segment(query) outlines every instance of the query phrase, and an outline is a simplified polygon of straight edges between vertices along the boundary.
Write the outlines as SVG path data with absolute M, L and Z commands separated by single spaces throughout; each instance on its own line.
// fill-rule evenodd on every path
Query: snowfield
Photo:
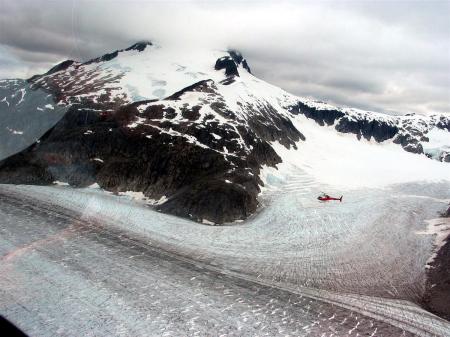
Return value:
M 418 155 L 404 151 L 390 140 L 380 143 L 363 139 L 357 141 L 355 135 L 339 133 L 331 126 L 318 127 L 315 122 L 303 116 L 295 116 L 293 120 L 294 126 L 305 135 L 306 141 L 298 143 L 298 150 L 291 149 L 289 150 L 279 144 L 275 144 L 277 153 L 282 157 L 283 161 L 279 170 L 271 170 L 272 172 L 280 171 L 280 175 L 293 174 L 300 169 L 308 173 L 318 182 L 329 185 L 333 188 L 345 190 L 359 188 L 383 188 L 390 185 L 413 182 L 433 182 L 450 181 L 450 169 L 447 163 L 429 160 L 423 155 Z M 450 139 L 446 139 L 443 135 L 450 135 L 449 132 L 434 129 L 433 134 L 440 135 L 442 139 L 438 146 L 442 147 L 445 144 L 450 144 Z
M 421 336 L 445 336 L 450 330 L 450 324 L 412 304 L 423 289 L 425 266 L 433 250 L 434 236 L 418 232 L 426 227 L 424 220 L 432 218 L 445 204 L 449 189 L 449 183 L 406 184 L 378 190 L 372 189 L 344 191 L 344 203 L 322 204 L 313 199 L 321 187 L 310 175 L 299 171 L 296 176 L 290 176 L 290 184 L 273 185 L 264 191 L 262 198 L 267 207 L 247 222 L 221 227 L 199 224 L 156 212 L 143 203 L 137 203 L 130 195 L 114 196 L 97 188 L 75 189 L 64 186 L 45 187 L 1 185 L 1 194 L 24 200 L 38 200 L 39 210 L 59 207 L 76 212 L 75 219 L 92 224 L 103 224 L 103 234 L 116 230 L 136 236 L 147 245 L 175 255 L 179 261 L 185 259 L 203 268 L 278 289 L 305 296 L 316 306 L 317 300 L 332 304 L 345 309 L 392 325 Z M 79 237 L 76 231 L 69 236 L 52 238 L 51 232 L 39 234 L 41 229 L 28 225 L 26 232 L 17 227 L 17 233 L 39 236 L 21 248 L 28 241 L 17 236 L 16 249 L 10 240 L 3 241 L 1 248 L 3 252 L 2 268 L 6 268 L 17 254 L 20 262 L 17 272 L 23 274 L 25 285 L 30 279 L 42 288 L 39 271 L 45 275 L 58 275 L 59 282 L 49 286 L 73 291 L 74 283 L 81 287 L 88 287 L 89 280 L 74 279 L 63 270 L 55 271 L 52 259 L 46 266 L 39 257 L 42 253 L 41 246 L 52 251 L 62 239 L 62 252 L 67 252 L 58 269 L 65 266 L 73 259 L 80 259 L 77 269 L 85 264 L 84 244 L 72 252 L 65 247 Z M 98 303 L 105 301 L 105 310 L 123 310 L 125 293 L 117 293 L 110 298 L 99 283 L 100 288 L 90 289 L 88 298 L 98 298 Z M 1 304 L 21 302 L 22 293 L 11 293 L 9 287 L 18 281 L 18 275 L 2 273 L 2 289 L 8 289 L 2 296 Z M 37 328 L 31 318 L 23 318 L 21 309 L 5 312 L 24 327 Z M 13 221 L 2 221 L 2 232 L 10 236 L 14 223 L 27 224 L 26 218 L 15 217 Z M 98 315 L 76 299 L 77 307 L 70 310 Z M 107 330 L 114 335 L 126 335 L 132 331 L 129 323 L 123 323 L 123 331 Z M 115 251 L 105 252 L 113 272 L 117 258 Z M 298 323 L 307 325 L 305 335 L 313 336 L 322 330 L 308 330 L 307 320 L 301 317 Z M 107 332 L 93 320 L 87 326 L 103 335 Z M 124 271 L 125 283 L 134 278 L 134 272 Z M 33 276 L 25 276 L 31 268 L 29 264 L 45 268 L 33 271 Z M 180 329 L 168 330 L 167 336 L 183 334 Z M 89 268 L 104 268 L 104 260 Z M 371 330 L 375 335 L 390 336 L 398 333 L 378 333 Z M 37 210 L 29 210 L 25 212 L 32 219 Z M 129 264 L 135 270 L 133 252 Z M 54 302 L 51 296 L 41 306 Z M 125 314 L 124 319 L 139 319 Z M 60 317 L 55 313 L 48 313 L 49 317 Z M 360 193 L 365 193 L 366 199 L 360 199 Z M 3 213 L 9 209 L 2 204 Z M 32 307 L 34 311 L 41 312 L 40 308 Z M 270 329 L 271 335 L 280 333 Z M 176 277 L 169 273 L 164 278 Z M 126 244 L 132 250 L 134 245 Z M 57 296 L 66 297 L 63 292 Z M 237 335 L 229 331 L 227 335 Z M 259 335 L 254 331 L 249 335 Z
M 320 300 L 326 293 L 310 290 L 308 296 L 297 289 L 285 289 L 281 286 L 268 285 L 218 271 L 211 266 L 177 256 L 158 249 L 126 231 L 116 230 L 99 222 L 85 221 L 75 212 L 42 202 L 35 198 L 2 190 L 0 196 L 2 223 L 0 241 L 0 311 L 31 336 L 166 336 L 205 336 L 214 333 L 221 336 L 412 336 L 416 334 L 424 336 L 444 336 L 448 330 L 447 323 L 407 302 L 387 300 L 351 295 L 333 295 Z
M 438 217 L 450 200 L 450 182 L 414 182 L 385 186 L 381 188 L 357 187 L 353 183 L 347 190 L 337 185 L 324 184 L 301 168 L 286 164 L 286 169 L 279 172 L 266 173 L 267 186 L 260 197 L 262 205 L 260 212 L 245 222 L 216 227 L 204 225 L 157 212 L 147 207 L 142 195 L 130 193 L 120 198 L 98 188 L 74 189 L 64 186 L 45 187 L 3 185 L 2 189 L 34 196 L 38 199 L 82 213 L 84 218 L 107 221 L 115 226 L 142 234 L 164 249 L 229 270 L 256 276 L 269 281 L 274 280 L 290 284 L 347 292 L 353 292 L 414 300 L 423 292 L 425 265 L 433 251 L 434 239 L 432 235 L 419 235 L 415 233 L 427 229 L 427 221 Z M 342 203 L 319 203 L 316 198 L 321 191 L 344 197 Z M 431 165 L 437 163 L 423 158 L 424 162 Z
M 450 148 L 449 132 L 438 128 L 436 116 L 390 116 L 355 109 L 341 108 L 294 96 L 253 76 L 239 64 L 239 76 L 225 77 L 225 69 L 214 70 L 214 61 L 225 53 L 200 51 L 184 54 L 149 44 L 142 52 L 134 49 L 119 52 L 111 60 L 82 63 L 74 62 L 63 70 L 37 78 L 34 83 L 46 89 L 55 82 L 64 93 L 55 108 L 86 99 L 93 103 L 111 100 L 120 105 L 141 100 L 164 98 L 198 81 L 211 79 L 220 96 L 237 117 L 232 121 L 210 107 L 216 94 L 206 91 L 187 91 L 181 100 L 164 100 L 164 104 L 176 112 L 168 129 L 152 124 L 153 118 L 138 117 L 124 124 L 128 132 L 138 132 L 144 124 L 174 138 L 183 137 L 190 144 L 220 153 L 226 160 L 237 153 L 214 149 L 192 135 L 172 129 L 184 119 L 180 112 L 182 106 L 199 104 L 199 126 L 208 113 L 218 125 L 247 129 L 266 107 L 262 125 L 270 124 L 280 115 L 306 138 L 286 148 L 273 130 L 268 129 L 271 145 L 282 161 L 276 168 L 264 166 L 260 173 L 262 183 L 258 211 L 247 219 L 219 226 L 206 219 L 200 223 L 158 212 L 154 206 L 165 204 L 173 195 L 162 195 L 150 200 L 140 191 L 123 190 L 116 195 L 101 189 L 98 179 L 88 188 L 72 189 L 65 180 L 55 179 L 54 186 L 0 185 L 0 312 L 34 336 L 131 336 L 193 336 L 198 335 L 243 336 L 280 335 L 303 336 L 450 336 L 450 323 L 417 306 L 425 291 L 427 269 L 450 233 L 450 221 L 439 216 L 450 204 L 450 165 L 440 161 Z M 346 129 L 341 132 L 288 109 L 300 102 L 319 111 L 335 109 L 353 121 L 383 121 L 384 127 L 399 126 L 398 133 L 410 132 L 414 146 L 423 146 L 424 155 L 407 152 L 391 138 L 382 142 L 370 141 Z M 317 196 L 322 192 L 343 198 L 342 202 L 319 203 Z M 252 150 L 237 131 L 235 140 L 244 155 Z M 92 159 L 100 166 L 110 158 L 96 152 Z M 143 116 L 145 108 L 162 102 L 143 102 L 136 113 Z M 88 128 L 81 137 L 94 137 L 96 133 Z M 222 183 L 243 186 L 227 177 Z M 224 138 L 225 134 L 212 134 L 215 141 Z M 9 107 L 12 101 L 3 101 L 0 106 Z M 20 133 L 22 129 L 10 129 L 11 134 Z M 257 169 L 248 173 L 256 178 Z M 52 111 L 53 105 L 42 105 Z M 169 122 L 162 117 L 157 122 Z
M 265 167 L 260 175 L 265 184 L 259 197 L 261 205 L 259 212 L 243 223 L 231 223 L 225 226 L 209 226 L 153 211 L 150 204 L 165 203 L 165 199 L 147 201 L 142 194 L 130 192 L 118 196 L 102 190 L 95 183 L 91 188 L 75 189 L 60 184 L 56 186 L 23 186 L 1 185 L 0 191 L 5 195 L 34 200 L 49 208 L 57 206 L 75 213 L 81 221 L 94 224 L 100 223 L 105 228 L 135 235 L 149 246 L 175 256 L 177 260 L 190 261 L 202 268 L 309 298 L 313 301 L 323 301 L 364 315 L 421 336 L 446 336 L 450 331 L 450 323 L 438 318 L 414 305 L 424 293 L 426 268 L 450 231 L 450 222 L 437 218 L 450 202 L 450 180 L 448 164 L 430 160 L 422 155 L 411 154 L 388 142 L 378 144 L 364 140 L 356 141 L 352 135 L 340 134 L 327 127 L 320 127 L 304 117 L 298 116 L 294 121 L 297 128 L 305 135 L 307 140 L 298 144 L 298 149 L 288 149 L 278 144 L 272 144 L 283 160 L 277 169 Z M 343 195 L 343 202 L 320 203 L 316 198 L 321 191 L 337 196 Z M 6 244 L 2 249 L 10 256 L 13 249 Z M 2 223 L 3 231 L 10 231 L 10 223 Z M 120 306 L 120 295 L 111 304 Z

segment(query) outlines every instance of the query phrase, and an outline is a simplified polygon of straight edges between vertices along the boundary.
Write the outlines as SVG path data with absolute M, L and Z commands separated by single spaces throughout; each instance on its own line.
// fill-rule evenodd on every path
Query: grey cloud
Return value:
M 37 74 L 44 67 L 66 58 L 86 60 L 113 50 L 124 48 L 138 40 L 149 39 L 164 46 L 175 45 L 183 52 L 196 47 L 222 48 L 235 48 L 243 51 L 256 75 L 295 94 L 313 97 L 333 103 L 386 112 L 450 112 L 450 36 L 449 3 L 440 1 L 380 2 L 373 3 L 357 1 L 298 2 L 222 1 L 201 2 L 191 1 L 86 1 L 0 0 L 0 70 L 0 78 L 14 75 L 29 76 L 33 69 Z

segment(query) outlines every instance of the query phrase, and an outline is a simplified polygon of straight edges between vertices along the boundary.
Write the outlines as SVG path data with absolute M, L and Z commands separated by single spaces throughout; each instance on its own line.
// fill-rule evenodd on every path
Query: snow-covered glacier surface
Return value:
M 277 168 L 264 167 L 260 175 L 264 185 L 258 199 L 259 211 L 245 221 L 218 226 L 209 226 L 155 211 L 152 205 L 163 204 L 167 199 L 146 200 L 142 193 L 130 191 L 115 195 L 100 189 L 96 183 L 91 188 L 75 189 L 63 184 L 51 186 L 0 185 L 0 311 L 33 336 L 78 335 L 98 336 L 123 335 L 179 336 L 192 335 L 254 336 L 258 335 L 327 336 L 359 335 L 380 336 L 416 335 L 427 336 L 450 336 L 450 324 L 414 305 L 424 292 L 426 267 L 450 230 L 449 221 L 434 221 L 450 202 L 450 172 L 448 164 L 405 151 L 390 139 L 379 143 L 336 131 L 332 126 L 320 126 L 304 116 L 289 114 L 287 107 L 298 102 L 297 98 L 242 71 L 232 85 L 220 84 L 224 74 L 213 70 L 213 61 L 224 53 L 214 53 L 206 58 L 200 53 L 194 57 L 152 47 L 144 52 L 120 53 L 108 63 L 97 62 L 71 66 L 65 71 L 49 75 L 69 94 L 60 98 L 65 105 L 75 99 L 90 99 L 96 104 L 102 93 L 112 100 L 122 98 L 121 104 L 143 99 L 163 98 L 197 81 L 211 79 L 218 85 L 227 105 L 247 121 L 255 117 L 238 103 L 246 102 L 255 107 L 268 103 L 280 114 L 289 119 L 306 138 L 289 149 L 273 141 L 272 145 L 282 160 Z M 428 136 L 424 152 L 436 157 L 449 146 L 448 132 L 434 128 L 421 131 Z M 375 118 L 403 124 L 414 123 L 416 129 L 424 125 L 419 117 L 406 116 L 394 121 L 394 117 L 341 108 L 353 118 Z M 322 192 L 343 198 L 342 202 L 319 203 L 316 197 Z M 305 104 L 321 109 L 336 109 L 330 105 L 302 99 Z M 133 130 L 143 122 L 139 117 L 127 126 Z M 187 94 L 186 100 L 196 102 L 200 94 Z M 45 77 L 35 82 L 46 88 Z M 205 145 L 191 139 L 196 146 Z
M 174 336 L 218 335 L 223 336 L 397 336 L 445 336 L 448 331 L 448 323 L 422 310 L 409 302 L 357 295 L 335 293 L 305 288 L 290 288 L 285 285 L 265 282 L 215 268 L 210 264 L 205 264 L 156 248 L 148 236 L 136 235 L 127 230 L 116 228 L 104 220 L 80 217 L 80 213 L 45 202 L 45 194 L 30 196 L 30 190 L 13 191 L 2 186 L 0 193 L 1 234 L 0 241 L 0 311 L 31 336 Z M 120 206 L 125 211 L 128 207 L 124 200 L 111 204 L 106 201 L 105 206 Z M 54 190 L 54 198 L 66 198 L 64 189 Z M 82 193 L 77 200 L 81 201 L 87 195 Z
M 101 224 L 104 231 L 115 230 L 133 234 L 150 247 L 175 255 L 178 259 L 192 261 L 202 268 L 277 289 L 282 289 L 360 313 L 419 335 L 446 335 L 450 330 L 450 324 L 412 304 L 419 299 L 424 290 L 426 269 L 439 243 L 434 234 L 439 232 L 441 237 L 449 232 L 450 226 L 444 222 L 433 222 L 445 208 L 450 200 L 450 180 L 447 164 L 409 153 L 390 143 L 376 144 L 364 141 L 356 142 L 348 135 L 335 133 L 325 127 L 319 128 L 299 116 L 294 123 L 308 139 L 295 150 L 274 145 L 284 162 L 277 168 L 265 168 L 261 175 L 265 185 L 259 197 L 261 205 L 259 212 L 243 223 L 231 223 L 225 226 L 208 226 L 154 211 L 137 193 L 120 196 L 113 195 L 98 188 L 73 189 L 66 186 L 21 186 L 1 185 L 1 194 L 34 199 L 49 207 L 58 206 L 76 213 L 75 217 L 92 224 Z M 343 195 L 343 202 L 321 203 L 315 198 L 321 191 L 338 196 Z M 8 257 L 17 250 L 4 241 L 2 248 Z M 35 250 L 33 246 L 18 252 L 23 255 Z M 319 330 L 307 330 L 304 335 L 314 335 Z M 8 233 L 10 224 L 3 224 L 3 231 Z M 120 305 L 122 296 L 118 293 L 116 299 Z M 373 335 L 397 335 L 392 332 Z M 131 255 L 129 265 L 133 265 L 134 259 Z M 50 245 L 56 243 L 50 238 Z
M 274 185 L 265 189 L 261 197 L 262 209 L 247 221 L 223 226 L 207 226 L 154 211 L 144 203 L 140 204 L 126 196 L 119 197 L 96 188 L 86 189 L 73 189 L 69 187 L 15 186 L 3 185 L 2 190 L 31 195 L 41 200 L 80 212 L 87 219 L 99 220 L 142 235 L 161 248 L 223 269 L 255 276 L 264 280 L 281 282 L 301 286 L 416 300 L 423 290 L 425 275 L 425 265 L 433 252 L 434 236 L 417 234 L 427 228 L 426 221 L 438 217 L 450 199 L 450 182 L 428 183 L 405 183 L 382 188 L 355 188 L 347 190 L 334 188 L 317 182 L 312 175 L 300 170 L 289 176 L 289 182 L 276 187 L 281 178 L 269 174 L 267 178 Z M 321 191 L 344 196 L 342 203 L 319 203 L 316 198 Z

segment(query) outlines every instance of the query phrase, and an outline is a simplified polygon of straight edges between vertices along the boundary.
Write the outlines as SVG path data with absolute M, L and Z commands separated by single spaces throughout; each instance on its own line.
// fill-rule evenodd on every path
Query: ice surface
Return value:
M 415 229 L 424 228 L 423 219 L 442 206 L 442 200 L 409 194 L 424 188 L 413 184 L 387 193 L 371 190 L 366 201 L 358 200 L 358 193 L 348 192 L 343 204 L 319 204 L 307 196 L 308 188 L 298 191 L 288 184 L 283 191 L 267 190 L 263 201 L 272 204 L 252 219 L 239 225 L 223 227 L 206 226 L 156 212 L 123 196 L 115 196 L 98 189 L 73 189 L 66 187 L 0 186 L 1 195 L 17 200 L 17 206 L 11 207 L 0 202 L 3 217 L 0 253 L 3 257 L 0 276 L 1 289 L 0 304 L 6 314 L 37 337 L 57 334 L 76 335 L 78 330 L 71 323 L 74 317 L 94 335 L 134 335 L 141 331 L 163 331 L 170 335 L 191 335 L 195 331 L 216 331 L 226 325 L 225 335 L 241 335 L 240 329 L 247 335 L 261 335 L 257 332 L 264 326 L 270 336 L 289 331 L 294 335 L 320 335 L 330 328 L 346 327 L 345 333 L 384 336 L 400 335 L 382 324 L 390 324 L 420 336 L 445 336 L 450 330 L 450 325 L 409 302 L 356 294 L 365 292 L 386 297 L 412 299 L 421 286 L 424 265 L 431 252 L 433 241 L 431 236 L 415 234 Z M 312 318 L 305 317 L 297 306 L 297 316 L 284 324 L 274 316 L 264 325 L 253 325 L 266 319 L 254 314 L 265 305 L 264 301 L 280 304 L 261 314 L 290 313 L 290 303 L 301 303 L 302 310 L 314 313 Z M 177 256 L 175 261 L 191 261 L 200 269 L 193 271 L 152 256 L 146 245 Z M 252 295 L 218 276 L 207 276 L 216 271 L 257 285 Z M 315 191 L 314 182 L 302 172 L 291 180 Z M 448 193 L 448 184 L 427 184 L 435 195 Z M 242 314 L 247 319 L 225 323 L 220 321 L 229 315 Z M 193 317 L 201 317 L 191 332 L 184 331 Z M 291 297 L 286 302 L 276 289 L 285 289 Z M 203 319 L 208 317 L 217 320 L 213 325 L 206 324 Z M 368 317 L 385 322 L 368 324 Z M 264 289 L 270 289 L 271 298 L 264 297 Z M 330 303 L 334 310 L 319 303 Z M 210 290 L 210 283 L 220 288 Z M 399 199 L 399 192 L 407 195 Z M 136 236 L 134 241 L 126 238 Z
M 38 336 L 40 327 L 33 324 L 33 313 L 39 312 L 51 326 L 43 335 L 66 333 L 57 323 L 74 314 L 77 319 L 89 320 L 95 307 L 104 308 L 89 325 L 102 334 L 130 335 L 139 330 L 139 326 L 155 329 L 156 334 L 185 335 L 184 327 L 193 326 L 192 332 L 207 333 L 196 322 L 199 314 L 205 326 L 205 312 L 217 319 L 226 315 L 217 312 L 242 313 L 243 319 L 237 323 L 243 330 L 253 324 L 265 324 L 240 306 L 242 299 L 238 290 L 232 302 L 216 302 L 210 311 L 207 298 L 196 302 L 192 286 L 183 275 L 194 281 L 198 277 L 207 284 L 214 283 L 208 275 L 212 271 L 267 286 L 325 301 L 388 322 L 419 335 L 446 335 L 449 325 L 410 303 L 419 299 L 424 290 L 426 267 L 443 241 L 448 225 L 436 226 L 438 213 L 446 207 L 450 196 L 450 172 L 448 164 L 430 160 L 424 156 L 409 153 L 390 141 L 378 143 L 355 139 L 355 135 L 337 133 L 332 127 L 322 127 L 302 116 L 292 117 L 285 108 L 299 99 L 243 71 L 231 86 L 219 84 L 225 73 L 213 69 L 214 61 L 225 53 L 200 51 L 184 55 L 165 48 L 151 47 L 142 52 L 124 52 L 111 61 L 80 66 L 88 79 L 89 72 L 100 72 L 100 79 L 118 75 L 116 82 L 108 83 L 95 94 L 104 94 L 110 89 L 129 100 L 161 98 L 200 80 L 213 79 L 229 107 L 244 121 L 252 118 L 252 109 L 246 109 L 242 102 L 258 107 L 269 103 L 282 115 L 290 118 L 307 139 L 289 150 L 277 143 L 272 144 L 283 161 L 277 168 L 264 167 L 260 174 L 264 184 L 259 199 L 261 206 L 256 214 L 246 221 L 225 226 L 208 226 L 157 212 L 148 205 L 162 204 L 168 199 L 147 200 L 142 193 L 128 191 L 116 196 L 101 190 L 97 184 L 84 189 L 72 189 L 59 182 L 54 186 L 0 186 L 2 194 L 33 200 L 38 206 L 31 212 L 18 206 L 1 206 L 9 221 L 2 222 L 0 244 L 3 261 L 18 261 L 18 265 L 1 263 L 0 283 L 9 290 L 1 293 L 1 300 L 12 316 L 19 317 L 25 313 L 19 306 L 11 308 L 7 305 L 20 298 L 30 309 L 24 322 Z M 428 128 L 428 117 L 404 116 L 400 118 L 353 109 L 339 109 L 355 119 L 366 118 L 383 119 L 388 122 L 412 125 L 430 138 L 426 151 L 449 145 L 448 132 Z M 202 272 L 186 272 L 180 277 L 171 261 L 167 270 L 160 270 L 166 263 L 159 258 L 148 262 L 138 256 L 147 254 L 148 247 L 176 256 L 176 260 L 197 263 Z M 352 320 L 345 314 L 339 324 L 345 326 L 345 334 L 356 335 L 367 321 Z M 112 231 L 134 235 L 148 246 L 142 250 L 128 240 L 124 245 L 112 238 Z M 319 312 L 314 312 L 314 318 L 301 317 L 301 329 L 312 335 Z M 323 191 L 334 196 L 344 195 L 343 202 L 319 203 L 316 197 Z M 187 93 L 184 99 L 193 104 L 204 98 L 204 93 Z M 285 331 L 272 321 L 266 328 L 269 335 L 280 334 Z M 325 103 L 304 99 L 305 104 L 321 109 L 335 109 Z M 206 146 L 188 135 L 160 129 L 174 136 L 182 137 L 199 146 Z M 233 123 L 203 106 L 200 114 L 213 113 L 219 123 Z M 63 298 L 66 307 L 75 306 L 73 310 L 61 312 L 53 305 Z M 289 309 L 289 305 L 271 308 L 270 320 L 280 311 Z M 342 313 L 323 308 L 331 322 Z M 39 305 L 48 309 L 47 317 L 33 304 L 37 297 Z M 52 294 L 51 287 L 42 287 L 42 278 L 60 292 Z M 129 124 L 131 129 L 144 121 L 139 118 Z M 56 215 L 50 212 L 55 206 L 65 210 Z M 383 335 L 375 326 L 368 335 Z M 248 310 L 259 310 L 260 303 L 253 303 Z M 230 291 L 224 289 L 220 296 L 226 298 Z M 319 308 L 317 302 L 311 301 L 312 308 Z M 225 147 L 221 154 L 231 155 Z M 302 335 L 293 328 L 289 333 Z M 257 334 L 254 330 L 240 335 Z M 177 327 L 177 317 L 184 318 Z M 253 297 L 246 291 L 245 300 Z M 101 328 L 97 320 L 104 317 Z M 167 312 L 167 308 L 174 308 L 175 313 Z M 150 309 L 151 317 L 143 318 Z M 87 241 L 85 231 L 92 234 Z
M 151 246 L 201 265 L 207 270 L 213 270 L 258 284 L 285 290 L 308 298 L 327 302 L 394 325 L 413 333 L 424 336 L 431 334 L 443 337 L 449 330 L 448 324 L 425 312 L 409 302 L 419 299 L 424 290 L 426 265 L 442 242 L 442 235 L 435 237 L 436 231 L 426 227 L 446 206 L 450 197 L 450 181 L 446 164 L 408 153 L 390 142 L 379 144 L 356 140 L 350 135 L 337 134 L 332 128 L 320 127 L 302 116 L 293 120 L 308 141 L 298 143 L 298 150 L 289 150 L 278 144 L 273 145 L 284 161 L 276 168 L 264 168 L 260 174 L 265 184 L 260 197 L 261 206 L 258 213 L 245 222 L 221 227 L 196 223 L 157 212 L 146 205 L 166 201 L 144 200 L 142 194 L 130 191 L 118 197 L 98 188 L 75 189 L 65 186 L 0 186 L 2 193 L 39 200 L 42 208 L 60 206 L 77 214 L 86 223 L 99 223 L 110 231 L 116 230 L 131 233 Z M 69 283 L 71 291 L 80 292 L 74 285 L 87 289 L 81 300 L 98 297 L 107 304 L 108 315 L 114 316 L 123 309 L 121 300 L 126 293 L 122 288 L 112 296 L 101 287 L 92 287 L 86 279 L 68 275 L 58 269 L 57 290 Z M 319 203 L 316 198 L 321 191 L 334 195 L 344 195 L 343 203 Z M 27 260 L 20 270 L 30 270 L 32 265 L 41 265 L 46 274 L 55 273 L 53 263 L 47 265 L 39 260 Z M 126 321 L 122 323 L 124 334 L 130 333 L 129 320 L 140 319 L 132 315 L 135 309 L 124 315 Z M 137 287 L 149 276 L 136 277 L 132 271 L 126 271 Z M 357 334 L 360 328 L 357 321 L 347 328 L 345 333 Z M 7 241 L 2 246 L 9 259 L 15 256 Z M 310 331 L 313 323 L 302 317 L 301 328 Z M 135 254 L 131 254 L 129 266 L 135 270 Z M 30 289 L 34 289 L 40 284 L 36 275 L 36 284 L 24 283 Z M 27 327 L 35 328 L 31 318 L 26 318 Z M 172 334 L 180 334 L 181 329 L 169 327 Z M 17 277 L 4 281 L 8 288 Z M 40 305 L 45 307 L 52 303 L 52 297 Z M 143 301 L 141 296 L 132 303 L 132 307 Z M 60 317 L 57 312 L 51 311 L 48 317 Z M 120 327 L 113 327 L 114 334 L 120 335 Z M 384 335 L 374 328 L 369 334 Z M 100 334 L 107 334 L 93 322 Z M 157 276 L 166 280 L 174 275 Z M 110 252 L 111 259 L 115 260 L 116 252 Z M 277 325 L 273 322 L 266 329 L 272 329 Z M 114 262 L 105 268 L 114 270 Z M 160 324 L 171 324 L 172 318 Z M 82 305 L 76 312 L 87 310 Z M 86 268 L 87 259 L 80 262 Z
M 2 217 L 0 243 L 0 311 L 31 336 L 142 336 L 205 336 L 209 335 L 232 336 L 318 336 L 331 334 L 344 335 L 411 336 L 415 333 L 425 336 L 430 332 L 440 337 L 449 325 L 415 306 L 399 301 L 388 304 L 379 299 L 371 298 L 362 309 L 357 306 L 361 299 L 349 296 L 343 306 L 325 302 L 302 294 L 268 286 L 218 272 L 199 263 L 193 263 L 156 249 L 128 233 L 105 228 L 98 222 L 88 222 L 73 218 L 74 213 L 55 206 L 49 207 L 35 199 L 18 200 L 16 195 L 5 195 L 0 193 L 0 213 Z M 384 315 L 384 321 L 366 315 L 375 307 Z M 421 325 L 414 324 L 420 314 Z
M 406 191 L 402 185 L 381 189 L 365 189 L 343 190 L 320 184 L 305 172 L 297 171 L 289 176 L 289 182 L 267 187 L 260 200 L 266 207 L 245 223 L 233 226 L 211 227 L 159 213 L 121 197 L 117 197 L 98 189 L 75 190 L 64 187 L 41 187 L 23 186 L 2 188 L 20 191 L 34 195 L 40 199 L 82 212 L 85 218 L 99 219 L 141 234 L 167 249 L 192 258 L 208 261 L 225 269 L 256 275 L 267 280 L 276 279 L 285 283 L 348 292 L 357 292 L 412 299 L 423 290 L 425 264 L 432 253 L 434 240 L 432 236 L 416 235 L 417 231 L 425 230 L 425 220 L 434 218 L 446 205 L 444 200 L 449 199 L 449 183 L 416 183 L 408 186 Z M 324 189 L 331 194 L 344 194 L 343 203 L 318 203 L 316 196 Z M 441 195 L 441 199 L 432 198 L 421 192 L 425 186 L 437 195 Z
M 429 138 L 429 142 L 424 142 L 422 143 L 424 150 L 424 152 L 430 155 L 435 159 L 439 159 L 440 156 L 443 151 L 450 153 L 450 132 L 436 128 L 432 128 L 425 136 Z
M 437 251 L 443 246 L 450 235 L 450 218 L 440 218 L 432 219 L 427 221 L 428 227 L 424 230 L 415 232 L 418 234 L 429 235 L 435 235 L 435 241 L 434 245 L 435 247 L 434 252 L 427 261 L 427 265 L 430 265 L 435 259 L 437 255 Z M 450 204 L 450 199 L 446 201 Z

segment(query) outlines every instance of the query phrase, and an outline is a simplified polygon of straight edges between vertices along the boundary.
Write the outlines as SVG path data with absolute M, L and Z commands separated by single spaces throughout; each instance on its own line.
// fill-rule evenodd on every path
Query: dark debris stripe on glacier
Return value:
M 413 336 L 396 327 L 340 307 L 299 295 L 222 274 L 169 256 L 122 232 L 106 230 L 99 224 L 84 221 L 76 214 L 61 208 L 48 206 L 31 199 L 24 201 L 1 193 L 0 198 L 0 260 L 0 312 L 32 336 L 80 336 L 181 336 L 210 335 L 225 336 Z

